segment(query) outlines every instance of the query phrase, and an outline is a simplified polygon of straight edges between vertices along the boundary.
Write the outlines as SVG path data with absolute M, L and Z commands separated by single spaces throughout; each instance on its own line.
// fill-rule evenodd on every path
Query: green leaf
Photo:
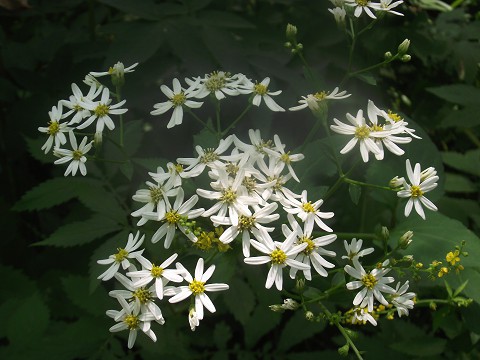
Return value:
M 142 144 L 142 140 L 144 135 L 144 131 L 143 127 L 144 123 L 140 120 L 133 120 L 135 121 L 130 121 L 125 124 L 125 133 L 124 131 L 125 147 L 124 147 L 126 154 L 130 157 L 136 154 L 138 150 Z
M 451 287 L 446 280 L 444 280 L 445 287 L 447 292 L 450 298 L 451 296 L 452 298 L 453 292 Z
M 227 346 L 227 342 L 231 339 L 232 335 L 232 331 L 230 327 L 224 322 L 223 321 L 216 324 L 213 335 L 214 342 L 218 349 L 225 349 Z
M 462 154 L 455 152 L 442 152 L 442 158 L 444 163 L 449 166 L 457 170 L 465 172 L 480 177 L 480 149 L 469 151 L 464 154 Z
M 25 135 L 24 139 L 27 145 L 27 148 L 30 154 L 35 159 L 44 164 L 52 163 L 54 158 L 52 155 L 48 155 L 44 153 L 41 149 L 46 140 L 46 138 L 40 137 L 33 139 L 26 136 Z
M 273 329 L 280 323 L 281 317 L 278 313 L 275 313 L 264 307 L 257 306 L 249 320 L 245 324 L 245 342 L 248 348 L 252 348 L 260 338 L 269 332 Z M 242 307 L 241 302 L 237 302 L 237 307 Z
M 70 275 L 70 276 L 61 278 L 63 288 L 70 302 L 94 316 L 103 316 L 111 304 L 107 293 L 102 287 L 98 287 L 93 293 L 89 293 L 89 281 L 88 277 Z
M 377 85 L 377 82 L 375 78 L 372 74 L 368 73 L 361 73 L 354 76 L 369 85 L 373 85 L 373 86 Z
M 279 349 L 282 353 L 286 351 L 305 340 L 310 338 L 323 331 L 326 325 L 325 321 L 320 323 L 307 321 L 304 316 L 303 311 L 296 311 L 293 315 L 288 321 L 283 329 L 279 342 Z
M 32 210 L 38 210 L 45 209 L 67 202 L 76 196 L 76 192 L 74 191 L 77 181 L 71 178 L 52 178 L 38 185 L 24 194 L 20 200 L 14 205 L 13 210 L 19 211 Z
M 354 184 L 349 184 L 349 194 L 352 201 L 355 205 L 359 205 L 358 204 L 361 194 L 362 191 L 361 186 Z
M 34 244 L 40 246 L 69 247 L 83 245 L 89 243 L 110 233 L 120 230 L 123 227 L 116 222 L 100 215 L 94 215 L 89 220 L 74 222 L 60 227 L 46 239 Z
M 468 193 L 474 193 L 478 191 L 478 190 L 474 183 L 470 181 L 467 177 L 457 174 L 449 173 L 445 173 L 446 177 L 445 186 L 445 192 Z
M 480 106 L 471 104 L 470 104 L 461 109 L 453 108 L 446 114 L 441 123 L 441 127 L 447 128 L 448 127 L 467 128 L 471 128 L 480 125 L 480 115 L 479 117 L 480 110 Z
M 452 103 L 463 105 L 474 104 L 478 104 L 478 100 L 480 97 L 480 89 L 469 85 L 461 84 L 455 84 L 443 86 L 426 88 L 426 90 L 432 93 L 438 97 L 442 99 L 446 100 Z
M 217 136 L 211 132 L 211 131 L 206 128 L 203 128 L 199 133 L 193 136 L 193 143 L 200 146 L 205 149 L 206 148 L 212 148 L 214 149 L 218 147 L 219 142 Z M 208 119 L 207 123 L 212 129 L 213 125 L 211 119 Z
M 187 9 L 181 5 L 175 4 L 166 4 L 158 5 L 152 0 L 144 0 L 140 1 L 136 0 L 98 0 L 102 3 L 113 7 L 125 13 L 135 15 L 143 19 L 150 20 L 157 20 L 167 15 L 177 15 L 185 12 Z
M 421 337 L 398 342 L 388 345 L 393 349 L 401 353 L 411 356 L 417 356 L 421 354 L 423 357 L 439 355 L 444 352 L 447 341 L 444 339 L 429 337 Z
M 239 322 L 244 325 L 248 321 L 249 317 L 255 306 L 255 298 L 252 290 L 246 282 L 239 278 L 237 276 L 231 280 L 231 283 L 228 291 L 224 294 L 223 298 L 228 308 L 234 317 Z
M 458 287 L 457 288 L 453 294 L 453 297 L 455 297 L 459 295 L 465 288 L 467 285 L 469 281 L 468 279 L 465 281 Z
M 231 12 L 222 11 L 214 10 L 206 10 L 198 14 L 199 22 L 203 25 L 225 28 L 244 29 L 254 29 L 255 25 L 239 16 L 234 14 Z
M 49 321 L 49 311 L 43 300 L 37 292 L 29 297 L 18 301 L 16 310 L 10 317 L 7 324 L 5 324 L 7 328 L 7 337 L 11 343 L 19 345 L 26 345 L 33 341 L 39 341 L 47 328 Z

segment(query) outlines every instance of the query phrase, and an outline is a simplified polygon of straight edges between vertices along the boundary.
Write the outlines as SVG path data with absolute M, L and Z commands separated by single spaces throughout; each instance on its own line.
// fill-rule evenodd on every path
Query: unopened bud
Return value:
M 305 286 L 305 279 L 297 279 L 296 284 L 296 286 L 295 287 L 298 292 L 302 292 Z
M 284 45 L 286 48 L 290 48 L 292 46 L 291 42 L 288 42 L 288 41 L 284 43 Z
M 429 305 L 430 309 L 434 311 L 437 309 L 437 304 L 434 302 L 430 302 Z
M 389 185 L 391 188 L 395 188 L 399 187 L 403 185 L 405 181 L 406 180 L 402 177 L 395 176 L 395 177 L 390 180 Z
M 272 305 L 270 305 L 269 308 L 274 312 L 276 312 L 283 313 L 285 310 L 282 305 L 276 304 Z
M 408 230 L 405 234 L 400 237 L 399 242 L 399 247 L 402 249 L 406 249 L 412 241 L 413 235 L 414 235 L 413 231 Z
M 409 39 L 405 39 L 398 47 L 398 51 L 399 55 L 403 55 L 406 54 L 410 45 L 410 41 Z
M 349 348 L 350 348 L 348 343 L 343 346 L 339 348 L 338 347 L 338 352 L 341 356 L 345 357 L 347 356 L 349 352 Z
M 309 311 L 308 311 L 306 312 L 305 313 L 305 319 L 309 321 L 312 321 L 314 319 L 314 315 L 313 312 Z
M 401 59 L 402 62 L 409 62 L 411 60 L 411 56 L 407 54 L 406 54 L 402 56 Z
M 297 31 L 297 27 L 291 24 L 287 24 L 286 30 L 286 34 L 287 40 L 294 41 L 296 37 Z
M 390 239 L 389 238 L 389 231 L 387 227 L 383 226 L 382 225 L 381 232 L 381 236 L 386 240 Z
M 290 298 L 284 300 L 284 304 L 280 306 L 284 309 L 289 310 L 294 310 L 298 308 L 299 307 L 299 303 L 294 300 Z
M 386 51 L 388 52 L 385 52 L 384 57 L 385 60 L 390 60 L 393 56 L 391 52 L 390 51 Z

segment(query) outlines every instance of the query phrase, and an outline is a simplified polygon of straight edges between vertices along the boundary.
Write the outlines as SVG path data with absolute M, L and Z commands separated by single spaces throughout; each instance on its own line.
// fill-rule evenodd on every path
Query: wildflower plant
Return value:
M 220 322 L 227 312 L 245 326 L 262 312 L 298 313 L 307 327 L 333 325 L 345 339 L 338 351 L 362 359 L 364 355 L 351 329 L 383 327 L 387 320 L 404 321 L 420 307 L 441 305 L 453 310 L 479 300 L 467 281 L 458 280 L 467 267 L 470 241 L 479 240 L 441 212 L 441 205 L 434 205 L 442 193 L 444 172 L 435 149 L 433 158 L 423 153 L 434 147 L 427 134 L 395 104 L 362 89 L 354 80 L 367 79 L 374 70 L 398 66 L 410 61 L 410 40 L 390 44 L 398 50 L 393 54 L 387 51 L 382 61 L 362 67 L 356 64 L 358 39 L 369 31 L 381 31 L 383 17 L 398 16 L 400 22 L 407 8 L 403 1 L 331 1 L 334 9 L 327 9 L 348 43 L 348 57 L 344 74 L 328 83 L 307 60 L 307 46 L 299 42 L 302 26 L 287 25 L 285 45 L 293 59 L 302 63 L 309 84 L 297 102 L 288 104 L 282 97 L 285 84 L 266 72 L 255 78 L 252 74 L 216 69 L 207 74 L 184 74 L 169 78 L 162 75 L 158 91 L 141 101 L 154 130 L 136 124 L 129 108 L 130 100 L 122 98 L 134 76 L 143 71 L 141 63 L 125 66 L 120 60 L 106 71 L 89 72 L 83 85 L 77 78 L 71 86 L 72 93 L 52 107 L 47 126 L 37 128 L 45 142 L 40 150 L 56 157 L 55 166 L 67 166 L 63 176 L 73 175 L 78 194 L 71 194 L 88 207 L 101 209 L 80 225 L 90 227 L 91 239 L 85 240 L 71 226 L 42 241 L 38 245 L 74 246 L 102 238 L 107 240 L 91 251 L 92 287 L 109 287 L 110 303 L 102 312 L 113 321 L 107 331 L 120 335 L 129 349 L 145 346 L 146 340 L 165 342 L 172 322 L 172 332 L 189 328 L 194 331 Z M 152 158 L 141 154 L 143 147 L 135 145 L 147 132 L 155 132 L 155 137 L 173 137 L 181 146 L 174 158 L 160 151 Z M 439 258 L 435 236 L 428 229 L 442 225 L 453 234 L 437 245 L 443 252 Z M 441 282 L 445 296 L 431 299 L 425 281 Z M 174 131 L 201 126 L 192 139 Z M 296 126 L 293 119 L 310 120 L 307 131 Z M 262 125 L 265 112 L 274 117 L 271 128 Z M 274 125 L 283 118 L 293 122 L 286 128 Z M 281 304 L 264 304 L 263 293 Z M 233 116 L 229 104 L 236 110 L 240 104 L 244 108 Z M 36 197 L 37 187 L 23 201 Z M 300 139 L 289 135 L 290 127 Z

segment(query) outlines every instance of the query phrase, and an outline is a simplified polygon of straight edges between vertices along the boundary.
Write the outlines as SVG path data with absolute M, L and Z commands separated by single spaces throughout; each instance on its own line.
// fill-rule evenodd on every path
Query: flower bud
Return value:
M 385 60 L 390 60 L 393 56 L 391 52 L 390 51 L 386 51 L 388 52 L 385 52 L 384 57 Z
M 294 300 L 290 298 L 284 300 L 284 304 L 280 306 L 286 310 L 294 310 L 298 308 L 299 307 L 299 303 Z
M 270 305 L 269 307 L 273 312 L 277 312 L 282 313 L 286 310 L 283 307 L 283 305 L 275 304 L 274 305 Z
M 306 313 L 305 311 L 305 319 L 309 321 L 312 321 L 314 319 L 314 315 L 311 311 L 307 311 Z
M 345 357 L 347 356 L 349 352 L 349 348 L 350 348 L 348 343 L 343 346 L 339 348 L 338 347 L 338 352 L 341 356 Z
M 403 55 L 406 54 L 410 45 L 410 41 L 409 39 L 405 39 L 398 47 L 398 53 L 399 55 Z
M 413 235 L 414 234 L 413 231 L 408 230 L 405 234 L 400 237 L 399 242 L 399 247 L 402 249 L 406 249 L 412 241 Z
M 295 26 L 291 24 L 287 24 L 286 31 L 286 36 L 287 40 L 294 41 L 295 41 L 296 36 L 297 34 L 297 30 L 296 26 Z
M 381 232 L 381 236 L 386 240 L 390 239 L 389 238 L 389 231 L 387 227 L 383 226 L 382 225 Z
M 297 279 L 296 284 L 296 286 L 295 287 L 298 292 L 302 292 L 305 286 L 305 279 Z
M 407 54 L 406 54 L 402 56 L 401 59 L 402 62 L 409 62 L 411 60 L 411 56 Z
M 402 177 L 395 176 L 394 178 L 390 180 L 389 185 L 391 188 L 395 188 L 399 187 L 403 185 L 405 181 L 406 180 Z

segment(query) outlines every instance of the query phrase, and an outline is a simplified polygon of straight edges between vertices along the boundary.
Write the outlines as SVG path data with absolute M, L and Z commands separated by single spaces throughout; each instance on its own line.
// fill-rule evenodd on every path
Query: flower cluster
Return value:
M 216 71 L 201 77 L 196 77 L 192 79 L 186 78 L 185 81 L 187 86 L 182 86 L 180 82 L 177 78 L 173 79 L 172 89 L 163 84 L 160 88 L 162 92 L 169 100 L 153 105 L 154 109 L 151 113 L 153 115 L 161 115 L 173 109 L 172 115 L 166 127 L 169 128 L 182 124 L 184 111 L 191 111 L 191 109 L 202 107 L 203 102 L 197 101 L 210 95 L 218 101 L 222 100 L 227 96 L 236 96 L 242 94 L 247 94 L 252 95 L 251 101 L 253 105 L 260 106 L 262 99 L 271 111 L 286 111 L 274 101 L 272 97 L 281 94 L 281 90 L 271 92 L 269 89 L 270 79 L 268 77 L 259 82 L 254 82 L 241 73 L 233 75 L 222 71 Z
M 392 0 L 381 0 L 378 2 L 367 0 L 330 0 L 335 7 L 335 8 L 329 10 L 334 16 L 337 23 L 344 23 L 346 14 L 350 13 L 350 9 L 353 9 L 353 16 L 358 18 L 364 13 L 373 19 L 377 19 L 375 13 L 390 13 L 396 15 L 403 16 L 403 14 L 393 9 L 404 3 L 403 0 L 394 1 Z

